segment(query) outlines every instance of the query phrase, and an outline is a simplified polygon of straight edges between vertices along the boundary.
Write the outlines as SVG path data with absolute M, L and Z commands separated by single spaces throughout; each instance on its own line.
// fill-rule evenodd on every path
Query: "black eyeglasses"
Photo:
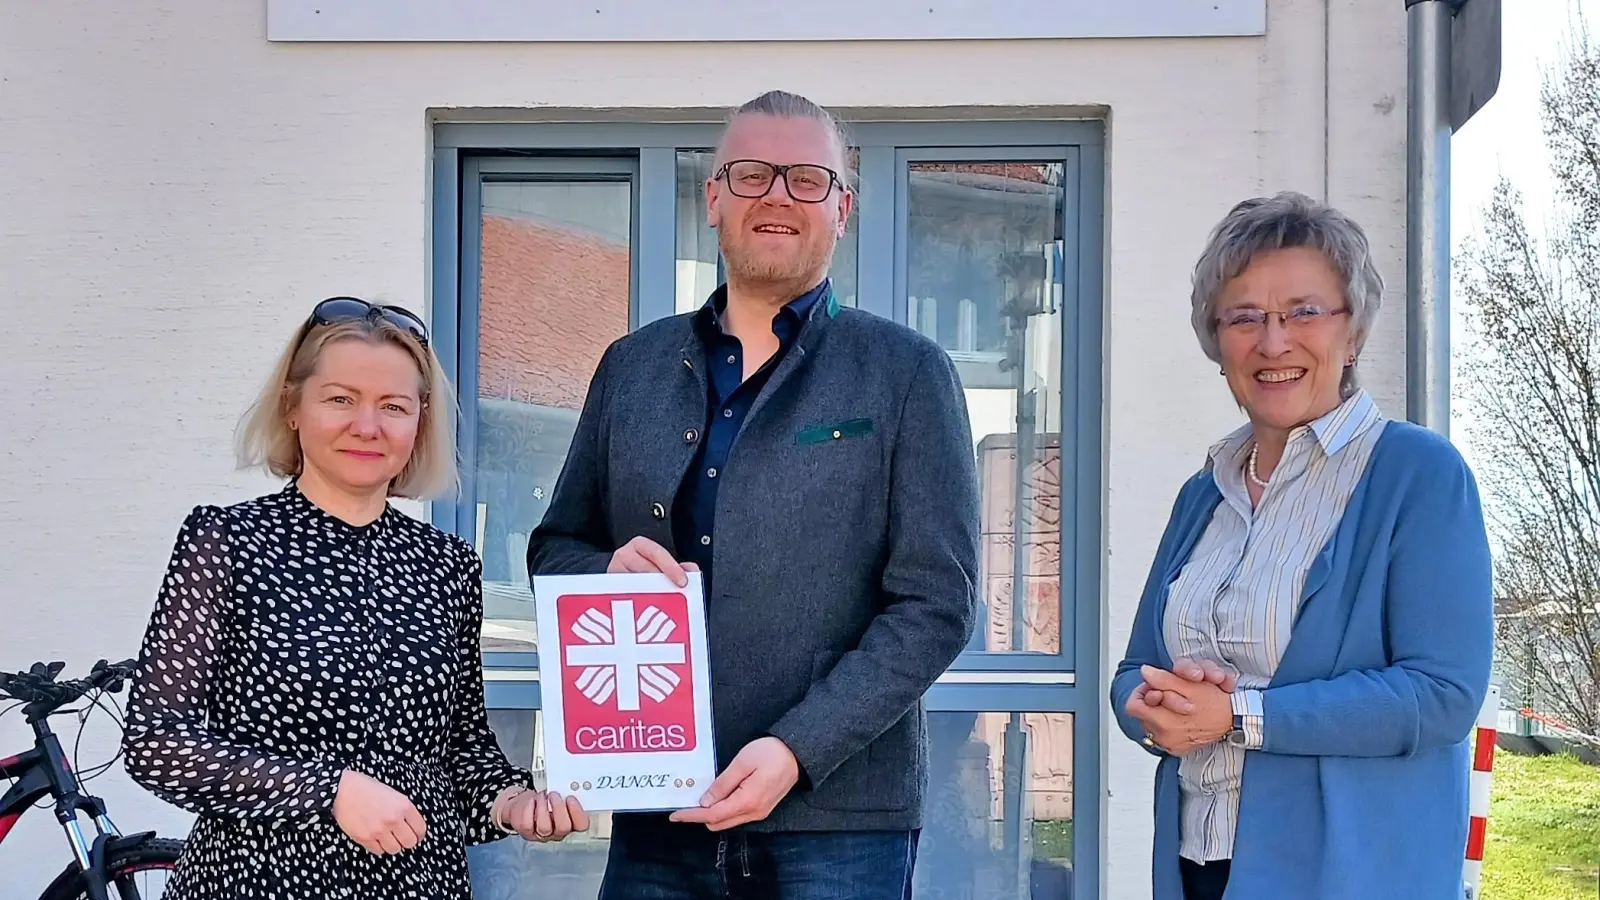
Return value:
M 318 303 L 312 312 L 313 326 L 323 326 L 340 322 L 367 319 L 386 322 L 409 333 L 424 346 L 428 346 L 428 335 L 426 326 L 419 316 L 399 306 L 373 304 L 355 297 L 341 296 L 326 299 Z
M 827 199 L 838 180 L 838 174 L 829 168 L 812 164 L 779 165 L 759 160 L 742 159 L 728 162 L 717 171 L 716 178 L 725 178 L 731 192 L 736 196 L 748 199 L 758 199 L 766 196 L 781 175 L 791 197 L 798 202 L 817 203 Z

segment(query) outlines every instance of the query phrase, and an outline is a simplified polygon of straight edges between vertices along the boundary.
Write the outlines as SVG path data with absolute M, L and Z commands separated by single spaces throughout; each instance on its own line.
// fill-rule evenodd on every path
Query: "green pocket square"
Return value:
M 863 436 L 873 432 L 873 421 L 868 418 L 856 418 L 828 425 L 813 426 L 801 430 L 796 437 L 796 442 L 800 444 L 810 444 Z

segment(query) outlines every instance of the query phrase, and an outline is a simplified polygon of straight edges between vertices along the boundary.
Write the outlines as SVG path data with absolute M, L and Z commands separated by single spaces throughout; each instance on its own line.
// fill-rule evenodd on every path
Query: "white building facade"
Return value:
M 538 768 L 538 678 L 522 549 L 544 506 L 599 350 L 629 329 L 702 303 L 719 269 L 698 191 L 724 110 L 773 87 L 801 93 L 839 113 L 851 131 L 861 190 L 832 274 L 842 301 L 924 330 L 956 357 L 968 391 L 984 493 L 984 618 L 970 651 L 929 695 L 934 784 L 917 888 L 921 897 L 1148 897 L 1153 761 L 1115 730 L 1104 698 L 1175 491 L 1239 414 L 1189 327 L 1188 273 L 1209 229 L 1237 200 L 1289 188 L 1329 200 L 1367 227 L 1390 291 L 1363 360 L 1364 380 L 1389 415 L 1404 416 L 1405 14 L 1398 0 L 1215 0 L 1197 3 L 1023 2 L 977 16 L 903 3 L 676 3 L 668 17 L 622 4 L 420 0 L 416 3 L 174 0 L 164 4 L 0 4 L 0 290 L 8 326 L 0 337 L 0 483 L 0 671 L 60 658 L 78 675 L 97 659 L 134 656 L 180 520 L 195 503 L 229 503 L 276 487 L 232 468 L 232 430 L 295 324 L 325 295 L 356 294 L 424 311 L 460 395 L 464 495 L 455 503 L 405 507 L 475 542 L 486 562 L 485 661 L 494 726 L 515 762 Z M 607 839 L 603 816 L 594 832 L 552 849 L 506 840 L 473 853 L 479 897 L 592 898 Z M 0 843 L 6 895 L 34 896 L 71 858 L 50 812 L 37 810 Z M 118 764 L 90 783 L 122 828 L 181 836 L 188 818 L 132 786 Z M 78 760 L 83 769 L 109 760 L 119 733 L 92 718 Z M 0 719 L 0 756 L 25 749 L 28 731 L 16 714 Z

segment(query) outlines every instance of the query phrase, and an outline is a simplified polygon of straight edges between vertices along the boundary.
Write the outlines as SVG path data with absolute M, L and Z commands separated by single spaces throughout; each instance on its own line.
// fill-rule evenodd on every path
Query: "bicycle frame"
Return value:
M 11 795 L 26 790 L 20 782 L 15 788 L 0 799 L 0 843 L 2 843 L 21 816 L 30 800 L 20 799 L 21 808 L 12 809 Z M 29 773 L 34 763 L 30 756 L 37 758 L 37 750 L 29 753 L 16 756 L 0 758 L 0 779 L 20 778 Z
M 110 845 L 145 839 L 147 834 L 125 840 L 107 815 L 105 805 L 100 798 L 83 793 L 77 778 L 46 718 L 29 718 L 36 737 L 34 748 L 21 754 L 0 759 L 0 779 L 14 779 L 14 784 L 0 799 L 0 841 L 4 840 L 20 818 L 42 797 L 54 797 L 56 818 L 67 835 L 73 854 L 82 870 L 101 877 L 90 877 L 92 895 L 105 898 L 105 881 L 101 870 Z M 92 842 L 87 842 L 79 820 L 79 813 L 88 813 L 98 832 Z

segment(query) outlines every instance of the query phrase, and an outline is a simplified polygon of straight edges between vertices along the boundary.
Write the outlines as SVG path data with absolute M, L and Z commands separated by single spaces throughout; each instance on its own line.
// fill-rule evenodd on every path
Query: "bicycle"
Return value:
M 153 871 L 173 871 L 184 842 L 156 836 L 154 830 L 123 836 L 110 819 L 102 799 L 83 792 L 80 780 L 49 723 L 49 717 L 81 711 L 61 708 L 82 699 L 103 710 L 99 694 L 119 692 L 136 671 L 133 659 L 113 664 L 99 660 L 85 679 L 56 681 L 64 663 L 35 663 L 28 672 L 0 673 L 0 697 L 19 701 L 4 712 L 23 706 L 23 715 L 35 734 L 33 748 L 16 756 L 0 757 L 0 778 L 14 782 L 0 798 L 0 843 L 19 820 L 39 799 L 53 798 L 56 817 L 66 834 L 75 859 L 46 888 L 40 900 L 111 900 L 110 887 L 115 886 L 119 900 L 154 900 L 141 892 L 134 876 Z M 88 842 L 79 819 L 80 812 L 89 814 L 98 834 Z M 103 771 L 117 761 L 115 757 L 98 771 Z

